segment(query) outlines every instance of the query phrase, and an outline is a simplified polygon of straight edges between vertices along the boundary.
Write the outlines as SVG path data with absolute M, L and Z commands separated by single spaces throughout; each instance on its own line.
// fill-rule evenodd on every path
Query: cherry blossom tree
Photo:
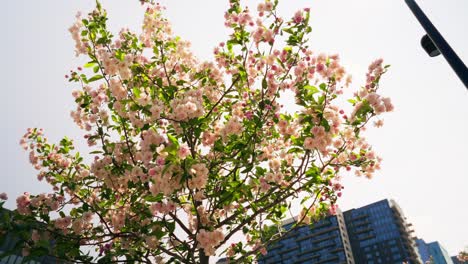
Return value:
M 252 263 L 259 254 L 265 254 L 268 246 L 289 232 L 281 227 L 282 221 L 287 218 L 292 205 L 300 205 L 302 209 L 296 224 L 309 224 L 328 214 L 333 214 L 342 189 L 339 179 L 350 171 L 369 178 L 379 169 L 380 160 L 362 135 L 362 131 L 373 122 L 378 128 L 383 123 L 377 116 L 394 108 L 389 99 L 378 94 L 379 82 L 387 68 L 381 59 L 374 61 L 368 68 L 366 83 L 361 86 L 353 85 L 338 56 L 312 52 L 308 46 L 310 9 L 298 10 L 290 20 L 281 18 L 277 12 L 278 1 L 266 0 L 253 12 L 236 0 L 230 0 L 225 16 L 225 25 L 231 32 L 227 40 L 214 48 L 214 61 L 199 61 L 190 50 L 190 43 L 174 35 L 161 5 L 146 2 L 141 34 L 123 30 L 114 36 L 106 27 L 107 13 L 98 2 L 96 9 L 84 16 L 79 15 L 70 32 L 76 44 L 76 54 L 90 60 L 66 77 L 80 89 L 72 93 L 77 106 L 70 114 L 78 127 L 84 130 L 92 161 L 89 165 L 74 149 L 73 141 L 65 137 L 57 144 L 50 143 L 41 129 L 29 129 L 19 143 L 29 152 L 30 163 L 39 171 L 37 178 L 50 184 L 54 192 L 36 195 L 25 193 L 16 199 L 17 208 L 0 227 L 3 232 L 17 233 L 24 257 L 49 255 L 79 263 L 141 262 L 146 263 L 209 263 L 210 256 L 225 255 L 234 263 Z M 289 94 L 291 99 L 286 106 L 281 105 L 280 100 Z M 355 86 L 348 102 L 342 97 Z M 349 102 L 347 110 L 339 106 Z M 0 199 L 7 200 L 6 194 L 1 194 Z

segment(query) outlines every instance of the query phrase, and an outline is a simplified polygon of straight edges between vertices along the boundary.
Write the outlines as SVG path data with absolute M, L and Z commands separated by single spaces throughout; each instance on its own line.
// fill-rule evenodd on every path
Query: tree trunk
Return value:
M 199 249 L 199 252 L 200 264 L 209 264 L 209 256 L 206 256 L 203 249 Z

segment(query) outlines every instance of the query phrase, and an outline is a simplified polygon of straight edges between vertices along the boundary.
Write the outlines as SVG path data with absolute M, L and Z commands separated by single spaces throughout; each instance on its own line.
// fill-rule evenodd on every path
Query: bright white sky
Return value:
M 468 92 L 442 57 L 429 58 L 419 45 L 423 30 L 402 0 L 350 0 L 282 0 L 279 6 L 284 17 L 290 17 L 298 8 L 311 7 L 311 47 L 318 52 L 339 53 L 344 64 L 355 78 L 354 85 L 359 85 L 369 63 L 382 56 L 392 67 L 381 83 L 381 93 L 392 98 L 396 108 L 395 112 L 385 115 L 385 127 L 368 131 L 369 140 L 384 159 L 382 171 L 371 181 L 350 176 L 344 178 L 345 190 L 340 206 L 344 211 L 386 198 L 393 198 L 399 203 L 409 220 L 414 224 L 415 234 L 428 242 L 437 240 L 453 255 L 468 245 L 468 158 Z M 10 198 L 5 206 L 15 208 L 14 200 L 21 192 L 41 193 L 49 190 L 46 184 L 36 182 L 36 173 L 28 163 L 27 155 L 17 144 L 27 127 L 42 127 L 53 143 L 65 135 L 75 139 L 81 153 L 88 153 L 82 135 L 69 117 L 69 113 L 75 106 L 70 92 L 77 87 L 72 86 L 62 77 L 82 61 L 74 58 L 73 43 L 67 29 L 73 23 L 76 12 L 81 10 L 85 13 L 94 7 L 94 1 L 15 0 L 4 2 L 0 17 L 2 32 L 0 47 L 3 52 L 0 68 L 3 98 L 0 110 L 5 116 L 0 134 L 1 143 L 0 164 L 4 169 L 0 192 L 6 191 Z M 192 42 L 194 53 L 203 59 L 210 59 L 213 46 L 225 39 L 227 32 L 223 25 L 223 13 L 227 6 L 228 0 L 167 0 L 162 2 L 177 34 Z M 419 0 L 421 6 L 464 61 L 468 63 L 468 37 L 466 33 L 468 0 Z M 116 34 L 121 27 L 139 30 L 143 12 L 137 0 L 107 0 L 102 2 L 109 13 L 111 28 Z M 248 1 L 249 5 L 256 6 L 257 1 Z

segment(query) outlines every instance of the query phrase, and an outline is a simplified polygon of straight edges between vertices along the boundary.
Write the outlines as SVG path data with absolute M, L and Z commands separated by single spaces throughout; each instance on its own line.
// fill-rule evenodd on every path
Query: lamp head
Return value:
M 430 57 L 434 57 L 439 55 L 441 54 L 440 52 L 428 35 L 427 34 L 423 36 L 421 40 L 421 44 L 424 49 L 428 54 Z

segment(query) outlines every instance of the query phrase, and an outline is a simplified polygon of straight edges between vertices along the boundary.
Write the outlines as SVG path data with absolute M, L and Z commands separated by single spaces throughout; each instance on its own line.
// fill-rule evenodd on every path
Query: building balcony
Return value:
M 355 235 L 356 234 L 360 234 L 369 232 L 373 231 L 373 228 L 369 227 L 364 229 L 358 230 L 354 230 Z
M 354 227 L 358 227 L 366 225 L 369 225 L 370 223 L 370 221 L 366 220 L 361 222 L 355 223 L 353 223 L 352 226 Z
M 415 246 L 415 242 L 405 237 L 403 237 L 403 244 L 411 248 L 413 248 Z
M 270 259 L 277 258 L 279 258 L 279 255 L 275 254 L 271 254 L 271 252 L 268 252 L 268 254 L 264 256 L 262 254 L 259 258 L 259 261 L 266 261 Z
M 375 238 L 375 235 L 373 234 L 369 234 L 369 235 L 361 237 L 358 237 L 358 240 L 361 241 L 367 240 L 370 239 Z
M 295 263 L 304 263 L 309 260 L 311 260 L 315 258 L 319 258 L 320 256 L 320 254 L 317 254 L 307 257 L 300 258 L 295 261 Z
M 343 251 L 345 251 L 344 248 L 340 247 L 341 248 L 337 248 L 329 251 L 329 252 L 333 253 L 341 251 L 345 252 Z
M 323 222 L 312 225 L 312 228 L 315 229 L 324 227 L 328 226 L 332 224 L 331 221 L 327 220 L 323 220 L 321 221 Z
M 264 262 L 266 264 L 279 264 L 283 263 L 282 260 L 269 260 Z
M 409 237 L 412 232 L 413 234 L 414 230 L 403 227 L 401 227 L 399 226 L 398 228 L 401 234 L 405 236 L 405 237 L 407 236 Z
M 315 237 L 319 235 L 320 235 L 336 230 L 340 228 L 338 226 L 334 226 L 327 229 L 318 232 L 314 232 L 312 231 L 314 230 L 310 231 L 314 233 L 307 235 L 303 237 L 296 238 L 295 241 L 298 242 L 307 239 Z
M 279 254 L 281 254 L 294 251 L 299 249 L 300 248 L 299 246 L 295 246 L 295 247 L 286 248 L 282 250 L 277 252 Z
M 299 253 L 298 252 L 298 256 L 299 256 L 315 252 L 316 250 L 316 248 L 311 248 L 306 250 L 305 250 Z M 316 254 L 312 256 L 319 257 L 320 255 L 320 254 Z
M 316 262 L 317 264 L 328 263 L 336 263 L 339 259 L 339 257 L 337 256 L 336 256 L 326 259 Z
M 347 219 L 347 222 L 351 221 L 355 221 L 360 219 L 367 218 L 368 216 L 368 214 L 360 214 L 360 215 L 352 217 L 353 218 Z
M 316 260 L 312 262 L 307 262 L 318 257 L 320 257 L 319 255 L 315 255 L 315 256 L 308 257 L 299 259 L 295 261 L 296 264 L 307 263 L 321 264 L 324 263 L 338 263 L 336 262 L 340 259 L 339 258 L 338 256 L 334 256 L 326 259 L 320 260 Z
M 320 246 L 313 247 L 310 249 L 308 249 L 308 250 L 301 253 L 300 254 L 312 253 L 315 252 L 320 251 L 324 249 L 332 247 L 336 247 L 337 245 L 334 243 L 327 243 L 327 244 Z
M 279 243 L 276 244 L 272 246 L 268 247 L 268 251 L 274 250 L 279 248 L 283 247 L 283 244 Z
M 290 238 L 296 237 L 301 233 L 295 232 L 294 233 L 290 233 L 286 235 L 281 238 L 282 240 Z
M 337 237 L 337 235 L 332 235 L 318 239 L 313 240 L 310 242 L 314 244 L 316 243 L 320 243 L 320 242 L 333 239 Z

